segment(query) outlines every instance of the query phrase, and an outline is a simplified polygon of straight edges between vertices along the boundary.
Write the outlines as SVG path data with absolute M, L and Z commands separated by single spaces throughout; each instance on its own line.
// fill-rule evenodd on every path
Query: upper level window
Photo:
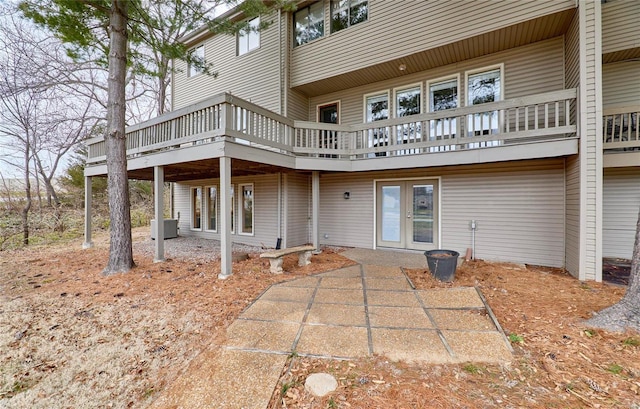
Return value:
M 331 33 L 344 29 L 361 22 L 367 21 L 368 17 L 368 0 L 331 0 Z
M 196 47 L 191 50 L 191 54 L 193 58 L 203 62 L 204 60 L 204 45 L 199 45 L 201 46 Z M 202 73 L 202 68 L 189 62 L 187 71 L 188 73 L 188 77 L 192 77 L 201 73 Z
M 421 110 L 421 89 L 420 85 L 415 87 L 409 88 L 396 91 L 396 117 L 401 117 L 419 114 Z
M 389 98 L 387 93 L 382 94 L 366 96 L 366 122 L 372 122 L 380 120 L 384 120 L 389 118 Z
M 316 2 L 305 8 L 298 10 L 294 15 L 294 47 L 311 41 L 321 37 L 324 35 L 324 11 L 323 2 Z
M 255 49 L 259 48 L 260 44 L 260 34 L 259 30 L 260 22 L 260 18 L 256 17 L 248 22 L 248 28 L 241 30 L 238 34 L 237 44 L 238 46 L 238 55 L 242 55 L 246 53 Z

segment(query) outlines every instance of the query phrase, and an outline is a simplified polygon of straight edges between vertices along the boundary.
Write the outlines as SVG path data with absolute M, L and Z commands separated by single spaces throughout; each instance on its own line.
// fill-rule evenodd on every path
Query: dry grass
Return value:
M 229 280 L 217 280 L 218 264 L 174 259 L 156 265 L 149 259 L 137 257 L 138 266 L 130 273 L 106 278 L 99 274 L 106 261 L 106 241 L 102 238 L 94 250 L 80 251 L 78 242 L 69 246 L 0 253 L 0 408 L 145 408 L 170 386 L 199 353 L 223 342 L 225 329 L 245 307 L 272 283 L 347 265 L 351 262 L 330 250 L 314 257 L 312 265 L 300 269 L 294 256 L 285 260 L 286 275 L 272 276 L 266 263 L 255 256 L 234 265 L 235 273 Z M 556 270 L 477 262 L 459 268 L 454 285 L 438 283 L 422 270 L 406 271 L 418 288 L 460 285 L 478 285 L 507 334 L 513 334 L 515 357 L 510 365 L 414 365 L 392 362 L 382 357 L 346 362 L 291 358 L 275 391 L 269 408 L 387 408 L 564 407 L 637 408 L 640 403 L 640 335 L 636 333 L 616 334 L 590 330 L 582 326 L 583 319 L 620 298 L 625 289 L 600 284 L 582 283 Z M 341 386 L 335 394 L 322 399 L 310 397 L 302 387 L 308 374 L 322 370 L 335 374 Z M 138 241 L 146 234 L 137 232 Z

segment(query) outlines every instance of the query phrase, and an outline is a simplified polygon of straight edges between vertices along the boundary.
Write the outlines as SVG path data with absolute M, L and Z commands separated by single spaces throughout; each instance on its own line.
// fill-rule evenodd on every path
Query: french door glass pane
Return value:
M 382 213 L 381 228 L 381 237 L 383 241 L 392 242 L 400 242 L 401 240 L 400 232 L 401 212 L 401 190 L 400 186 L 382 186 L 382 202 L 381 209 Z
M 192 221 L 192 228 L 197 229 L 201 229 L 201 223 L 202 201 L 202 188 L 192 188 L 192 207 L 193 205 L 192 212 L 193 216 Z
M 413 217 L 412 221 L 413 225 L 413 242 L 424 243 L 433 243 L 434 234 L 433 230 L 434 224 L 434 208 L 433 185 L 413 185 Z
M 243 199 L 241 212 L 242 214 L 242 233 L 246 233 L 249 234 L 253 233 L 253 185 L 242 185 L 242 199 Z

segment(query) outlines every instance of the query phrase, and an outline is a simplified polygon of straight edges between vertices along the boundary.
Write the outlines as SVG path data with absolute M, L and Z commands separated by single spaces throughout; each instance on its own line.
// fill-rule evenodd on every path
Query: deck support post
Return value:
M 312 174 L 312 238 L 313 242 L 312 243 L 317 253 L 320 249 L 319 240 L 319 210 L 320 206 L 319 202 L 320 198 L 320 188 L 319 171 L 313 171 Z
M 92 177 L 88 176 L 85 176 L 85 189 L 84 193 L 85 197 L 85 209 L 84 238 L 83 249 L 87 249 L 93 247 L 92 236 L 92 219 L 91 221 L 92 213 L 91 209 L 92 205 Z
M 231 229 L 231 157 L 219 157 L 220 167 L 220 216 L 220 247 L 221 257 L 220 272 L 218 276 L 219 279 L 227 279 L 232 273 L 232 252 Z
M 155 249 L 154 262 L 161 262 L 165 260 L 164 255 L 164 199 L 164 170 L 163 166 L 154 166 L 154 215 L 156 223 L 156 232 Z

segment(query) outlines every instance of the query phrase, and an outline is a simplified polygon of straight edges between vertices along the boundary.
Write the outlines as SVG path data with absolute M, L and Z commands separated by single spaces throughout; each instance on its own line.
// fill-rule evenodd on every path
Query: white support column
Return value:
M 91 209 L 92 205 L 92 177 L 85 177 L 85 213 L 84 236 L 85 239 L 83 245 L 83 249 L 87 249 L 93 247 L 92 238 L 92 225 L 91 221 L 92 213 Z
M 316 251 L 320 251 L 319 236 L 319 212 L 320 188 L 319 171 L 313 171 L 312 174 L 312 231 L 313 245 Z
M 220 239 L 221 261 L 221 270 L 218 279 L 225 279 L 232 274 L 232 252 L 231 229 L 231 198 L 230 194 L 231 184 L 231 158 L 227 157 L 220 157 L 219 161 L 220 163 Z
M 154 210 L 156 225 L 156 230 L 155 251 L 154 262 L 162 262 L 165 260 L 164 255 L 164 201 L 164 193 L 163 189 L 164 185 L 164 168 L 161 166 L 154 166 Z

